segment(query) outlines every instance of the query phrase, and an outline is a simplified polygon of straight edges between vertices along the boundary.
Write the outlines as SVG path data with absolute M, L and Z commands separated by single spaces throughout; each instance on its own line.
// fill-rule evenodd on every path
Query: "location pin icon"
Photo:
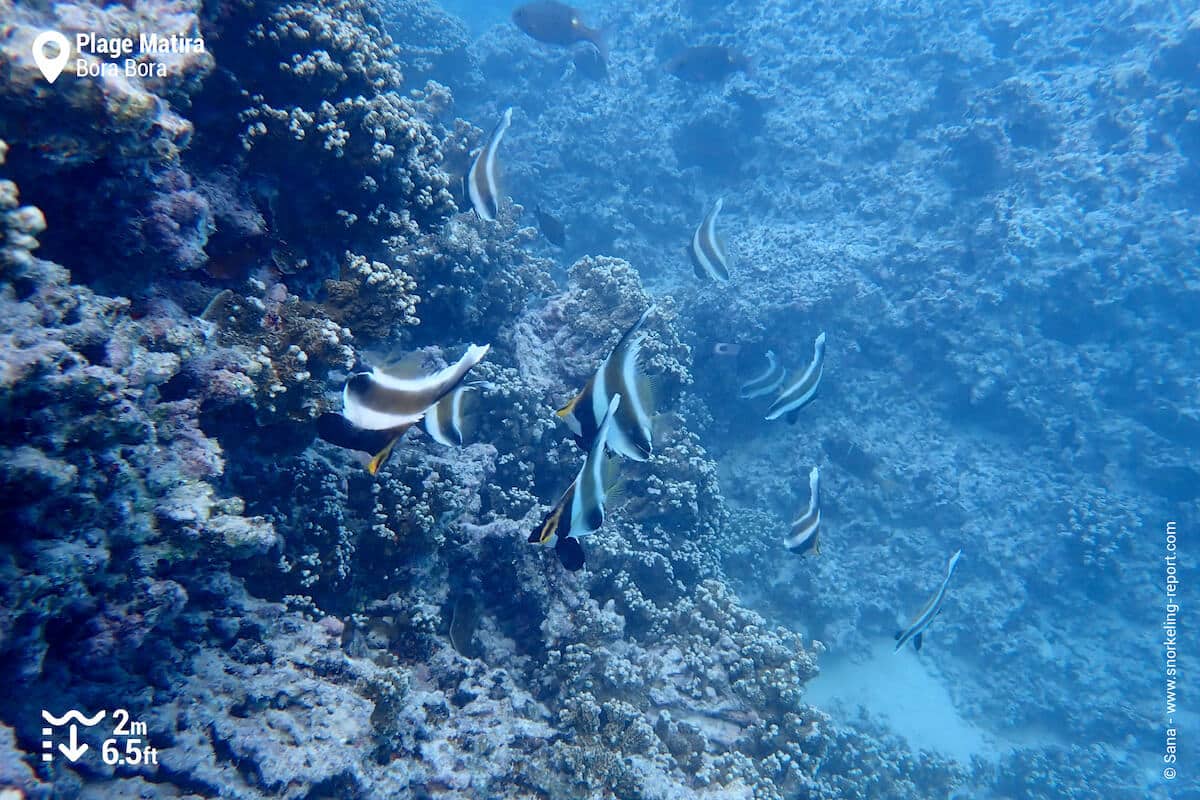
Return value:
M 65 68 L 70 58 L 70 45 L 66 36 L 56 31 L 48 30 L 39 34 L 34 40 L 32 47 L 32 53 L 35 64 L 49 83 L 53 84 Z M 57 45 L 57 54 L 52 56 L 48 55 L 47 50 L 49 45 Z

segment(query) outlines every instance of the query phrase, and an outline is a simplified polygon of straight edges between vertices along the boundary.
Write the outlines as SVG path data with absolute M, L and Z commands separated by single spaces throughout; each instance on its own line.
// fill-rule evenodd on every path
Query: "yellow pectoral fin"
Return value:
M 565 418 L 573 412 L 583 395 L 582 391 L 581 393 L 575 396 L 562 407 L 555 412 L 559 418 Z
M 576 409 L 578 405 L 591 395 L 591 391 L 594 380 L 594 375 L 585 385 L 583 389 L 566 404 L 556 412 L 557 416 L 564 419 L 572 414 Z
M 402 433 L 391 440 L 381 451 L 371 458 L 366 468 L 370 475 L 375 476 L 382 467 L 386 464 L 395 446 L 403 435 Z
M 566 505 L 561 503 L 553 512 L 545 522 L 540 532 L 538 544 L 546 544 L 556 533 Z

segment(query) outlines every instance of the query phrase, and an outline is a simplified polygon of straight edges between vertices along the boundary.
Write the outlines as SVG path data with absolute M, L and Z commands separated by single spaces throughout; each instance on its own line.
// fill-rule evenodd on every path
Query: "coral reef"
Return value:
M 75 50 L 60 80 L 46 84 L 32 58 L 32 40 L 43 29 L 56 29 L 73 41 L 77 34 L 95 33 L 98 38 L 131 37 L 136 43 L 141 32 L 189 38 L 198 35 L 198 2 L 140 2 L 128 4 L 65 3 L 47 7 L 5 1 L 0 10 L 6 22 L 5 42 L 0 51 L 0 95 L 6 111 L 0 117 L 0 134 L 19 155 L 12 172 L 59 232 L 49 243 L 47 257 L 65 263 L 81 276 L 120 283 L 122 276 L 105 275 L 79 253 L 93 253 L 105 264 L 147 260 L 166 272 L 197 268 L 212 221 L 204 199 L 192 191 L 189 176 L 181 172 L 181 155 L 193 136 L 195 126 L 181 114 L 213 68 L 214 60 L 209 52 L 138 52 L 123 56 Z M 89 75 L 75 74 L 79 62 L 88 64 Z M 98 238 L 85 233 L 97 229 L 109 234 Z
M 1195 253 L 1197 133 L 1193 53 L 1200 17 L 1141 8 L 1135 32 L 1117 7 L 1063 6 L 1052 21 L 1020 3 L 804 6 L 680 1 L 610 10 L 618 27 L 604 82 L 588 79 L 571 49 L 539 44 L 508 24 L 478 37 L 432 3 L 350 0 L 0 3 L 0 215 L 0 648 L 0 789 L 34 797 L 701 797 L 1155 796 L 1123 772 L 1149 751 L 1158 694 L 1144 665 L 1157 654 L 1130 629 L 1156 630 L 1156 552 L 1136 545 L 1160 517 L 1196 527 L 1195 327 L 1186 314 L 1198 283 L 1182 265 Z M 805 698 L 821 656 L 870 649 L 924 596 L 946 555 L 961 546 L 965 559 L 922 657 L 949 687 L 958 709 L 1019 746 L 991 763 L 958 764 L 912 747 L 872 721 L 835 719 Z M 579 467 L 580 453 L 553 412 L 580 389 L 626 327 L 650 306 L 644 362 L 657 384 L 654 457 L 620 464 L 624 486 L 577 574 L 525 538 Z M 362 455 L 317 439 L 316 424 L 357 366 L 419 347 L 442 359 L 465 341 L 492 343 L 466 446 L 447 448 L 413 427 L 378 476 L 365 473 Z M 165 75 L 40 78 L 29 54 L 33 35 L 50 26 L 67 33 L 204 35 L 205 52 L 135 58 Z M 764 423 L 761 404 L 737 400 L 737 368 L 707 355 L 716 341 L 770 347 L 794 370 L 821 329 L 831 342 L 822 393 L 794 427 Z M 39 709 L 112 709 L 117 702 L 148 724 L 158 764 L 42 763 Z M 461 196 L 461 178 L 490 121 L 511 103 L 515 119 L 502 156 L 508 194 L 496 222 L 478 220 Z M 720 195 L 734 264 L 729 285 L 695 282 L 683 249 L 704 208 Z M 785 559 L 777 543 L 816 463 L 825 477 L 821 558 Z M 679 82 L 662 64 L 684 45 L 719 42 L 744 53 L 754 68 L 710 85 Z M 528 223 L 534 206 L 562 209 L 570 229 L 566 251 L 551 250 Z M 1122 703 L 1079 703 L 1083 675 L 1092 694 Z M 1064 743 L 1122 741 L 1126 751 Z
M 247 411 L 264 425 L 288 420 L 309 421 L 326 409 L 326 379 L 331 370 L 349 370 L 354 364 L 354 353 L 348 342 L 354 338 L 350 331 L 325 316 L 323 308 L 288 292 L 287 284 L 249 279 L 244 295 L 232 290 L 221 290 L 207 305 L 201 318 L 213 328 L 213 346 L 189 360 L 173 388 L 174 392 L 203 399 L 211 411 L 234 407 Z
M 39 247 L 37 236 L 45 230 L 45 217 L 37 206 L 21 206 L 19 190 L 15 182 L 7 180 L 0 180 L 0 233 L 3 237 L 0 241 L 0 257 L 7 270 L 15 270 L 28 267 L 31 262 L 31 253 Z M 6 163 L 8 144 L 0 138 L 0 167 Z

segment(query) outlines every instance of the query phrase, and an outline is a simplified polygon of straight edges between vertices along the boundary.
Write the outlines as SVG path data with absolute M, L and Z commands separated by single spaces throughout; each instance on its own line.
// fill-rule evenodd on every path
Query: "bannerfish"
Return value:
M 652 304 L 623 335 L 581 392 L 555 413 L 568 425 L 580 446 L 586 450 L 591 447 L 602 419 L 612 397 L 618 394 L 624 398 L 617 412 L 612 432 L 608 439 L 609 446 L 615 452 L 639 462 L 647 461 L 652 454 L 652 434 L 653 390 L 651 381 L 640 371 L 639 358 L 644 338 L 641 328 L 655 308 Z
M 569 47 L 579 42 L 589 42 L 594 45 L 601 60 L 606 62 L 608 57 L 607 49 L 602 31 L 585 26 L 577 9 L 555 0 L 542 0 L 521 5 L 513 13 L 512 18 L 517 27 L 532 38 L 543 43 Z
M 768 363 L 765 369 L 742 384 L 739 396 L 743 399 L 750 399 L 771 393 L 781 386 L 786 376 L 786 371 L 780 364 L 773 351 L 769 350 L 765 354 Z
M 565 226 L 562 221 L 545 211 L 539 205 L 535 207 L 535 215 L 538 221 L 540 231 L 549 242 L 559 247 L 565 247 Z
M 434 441 L 446 446 L 462 446 L 471 429 L 470 420 L 470 407 L 476 391 L 489 385 L 481 382 L 460 384 L 429 409 L 422 420 L 422 425 L 426 432 Z
M 961 550 L 958 550 L 949 560 L 945 577 L 937 591 L 922 609 L 911 624 L 906 628 L 896 632 L 894 637 L 896 641 L 894 652 L 898 652 L 905 644 L 911 640 L 916 651 L 921 651 L 923 632 L 940 612 L 944 601 L 949 580 L 961 555 Z
M 598 47 L 590 42 L 585 43 L 574 49 L 573 61 L 576 73 L 590 80 L 603 83 L 607 81 L 608 75 L 607 64 Z
M 410 426 L 421 420 L 427 410 L 457 386 L 469 371 L 484 358 L 490 349 L 490 345 L 479 346 L 472 344 L 456 362 L 432 374 L 422 374 L 419 365 L 410 360 L 393 367 L 357 373 L 349 378 L 343 391 L 343 415 L 356 427 L 367 430 L 393 430 L 402 426 Z
M 612 397 L 579 473 L 554 507 L 527 539 L 530 543 L 553 544 L 564 567 L 571 571 L 579 570 L 584 562 L 584 554 L 578 538 L 594 532 L 602 526 L 605 518 L 605 503 L 615 480 L 615 460 L 606 451 L 614 420 L 621 403 L 621 394 Z
M 499 212 L 500 194 L 497 153 L 501 142 L 511 123 L 512 115 L 512 107 L 505 110 L 501 120 L 495 128 L 484 147 L 477 153 L 468 173 L 466 181 L 469 198 L 476 213 L 483 220 L 494 221 Z
M 749 72 L 749 60 L 741 53 L 723 46 L 713 45 L 701 45 L 687 48 L 677 54 L 665 64 L 666 71 L 679 79 L 695 83 L 717 82 L 722 81 L 737 71 Z
M 410 360 L 393 367 L 357 373 L 349 378 L 343 390 L 343 416 L 356 428 L 367 431 L 386 431 L 390 436 L 388 443 L 369 462 L 367 469 L 373 476 L 385 464 L 397 442 L 412 425 L 422 420 L 427 411 L 458 386 L 466 375 L 489 351 L 490 345 L 479 346 L 472 344 L 458 361 L 432 374 L 423 373 L 415 361 Z
M 689 253 L 697 278 L 727 282 L 730 277 L 727 257 L 724 242 L 717 233 L 715 227 L 717 218 L 723 207 L 723 199 L 719 198 L 695 231 L 689 247 Z
M 787 414 L 789 423 L 794 423 L 800 410 L 815 398 L 822 378 L 825 349 L 825 334 L 823 331 L 814 341 L 814 356 L 806 370 L 783 386 L 782 390 L 769 409 L 765 419 L 773 420 Z
M 810 489 L 810 500 L 806 512 L 796 519 L 792 524 L 790 532 L 784 539 L 784 545 L 788 550 L 801 554 L 811 552 L 820 556 L 819 541 L 819 534 L 821 518 L 819 492 L 819 470 L 815 465 L 811 470 L 809 475 Z

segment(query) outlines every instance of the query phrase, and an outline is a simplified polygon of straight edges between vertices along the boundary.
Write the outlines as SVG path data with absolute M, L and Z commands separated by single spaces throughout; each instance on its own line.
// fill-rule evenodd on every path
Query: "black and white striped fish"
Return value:
M 921 651 L 923 633 L 936 616 L 940 613 L 946 594 L 947 587 L 952 574 L 961 555 L 960 549 L 949 559 L 946 574 L 936 593 L 929 600 L 908 627 L 896 632 L 895 637 L 896 643 L 894 652 L 898 652 L 903 646 L 911 640 L 916 651 Z
M 470 431 L 470 405 L 476 391 L 489 385 L 482 382 L 474 382 L 467 384 L 460 384 L 428 410 L 422 421 L 423 428 L 433 440 L 445 446 L 462 446 Z
M 787 549 L 800 554 L 804 554 L 810 551 L 820 556 L 819 541 L 819 535 L 821 518 L 819 488 L 820 477 L 818 467 L 814 466 L 810 472 L 810 499 L 807 510 L 792 523 L 791 530 L 784 540 L 784 545 Z
M 814 356 L 806 370 L 785 384 L 780 393 L 769 409 L 765 419 L 774 420 L 786 414 L 789 415 L 789 422 L 795 422 L 797 412 L 815 398 L 822 378 L 826 335 L 823 331 L 814 341 Z
M 725 282 L 730 280 L 729 263 L 723 239 L 716 232 L 716 220 L 723 207 L 723 199 L 718 199 L 694 233 L 688 251 L 697 277 L 703 280 L 714 280 Z
M 750 399 L 771 393 L 781 386 L 786 377 L 786 371 L 780 364 L 773 351 L 768 350 L 765 355 L 768 361 L 766 369 L 743 383 L 740 390 L 740 398 L 745 399 Z
M 641 328 L 655 307 L 651 305 L 623 335 L 581 392 L 556 413 L 568 425 L 581 447 L 590 448 L 601 420 L 613 396 L 619 395 L 625 398 L 618 408 L 609 444 L 613 451 L 636 461 L 647 461 L 652 455 L 652 420 L 654 401 L 651 381 L 641 371 L 639 360 L 644 337 Z
M 467 192 L 476 214 L 483 220 L 492 221 L 498 216 L 501 197 L 498 174 L 498 150 L 503 137 L 511 123 L 513 108 L 509 107 L 505 111 L 500 122 L 493 131 L 487 143 L 476 156 L 467 175 Z
M 577 540 L 600 529 L 605 519 L 605 504 L 615 479 L 615 461 L 606 451 L 615 418 L 622 401 L 621 394 L 613 396 L 579 473 L 555 506 L 528 538 L 529 543 L 553 544 L 564 567 L 574 572 L 584 564 L 584 554 Z
M 343 416 L 356 428 L 368 431 L 387 431 L 391 437 L 387 445 L 372 458 L 366 469 L 373 475 L 386 463 L 395 445 L 410 427 L 420 421 L 431 408 L 459 385 L 469 371 L 484 358 L 490 349 L 490 345 L 479 346 L 472 344 L 458 361 L 432 374 L 421 374 L 411 362 L 392 369 L 374 369 L 370 372 L 357 373 L 349 378 L 343 390 Z

